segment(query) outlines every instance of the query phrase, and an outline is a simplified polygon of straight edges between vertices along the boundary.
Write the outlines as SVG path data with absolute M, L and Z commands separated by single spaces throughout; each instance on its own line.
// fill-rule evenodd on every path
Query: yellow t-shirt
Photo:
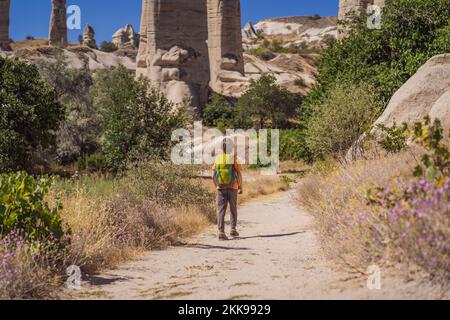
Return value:
M 242 174 L 242 167 L 237 157 L 235 157 L 234 166 L 234 170 L 235 170 L 237 174 Z M 221 188 L 218 186 L 217 185 L 217 190 L 224 189 L 239 190 L 239 184 L 238 179 L 236 179 L 233 181 L 233 185 L 230 187 L 225 188 Z M 215 170 L 215 166 L 213 166 L 212 168 L 213 172 Z M 213 177 L 213 182 L 214 180 L 214 175 Z M 242 185 L 242 180 L 241 183 Z

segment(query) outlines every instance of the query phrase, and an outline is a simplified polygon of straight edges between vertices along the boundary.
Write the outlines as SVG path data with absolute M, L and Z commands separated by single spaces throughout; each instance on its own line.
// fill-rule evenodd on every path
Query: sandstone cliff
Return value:
M 226 96 L 238 96 L 249 86 L 249 81 L 244 76 L 244 62 L 242 44 L 241 15 L 240 0 L 208 0 L 207 4 L 208 10 L 208 43 L 210 70 L 210 88 L 216 92 Z
M 210 78 L 209 57 L 207 42 L 208 37 L 207 4 L 205 0 L 143 0 L 143 8 L 141 24 L 141 40 L 137 62 L 137 75 L 142 75 L 148 78 L 164 92 L 169 99 L 175 102 L 189 101 L 191 105 L 198 107 L 205 105 L 208 95 L 208 86 Z
M 376 123 L 390 126 L 395 122 L 399 124 L 406 122 L 410 124 L 416 121 L 421 121 L 427 115 L 432 117 L 441 119 L 445 128 L 450 128 L 450 54 L 444 54 L 433 57 L 425 64 L 395 93 L 385 111 Z
M 37 40 L 18 41 L 11 43 L 12 50 L 7 52 L 3 52 L 1 56 L 15 58 L 33 63 L 39 60 L 54 61 L 57 54 L 62 52 L 65 56 L 69 67 L 74 68 L 83 68 L 86 62 L 90 70 L 94 71 L 111 67 L 118 67 L 119 65 L 123 65 L 131 72 L 136 72 L 136 59 L 131 55 L 123 55 L 120 50 L 113 53 L 107 53 L 84 46 L 76 45 L 70 45 L 66 48 L 52 47 L 48 45 L 48 41 L 45 39 L 35 39 Z

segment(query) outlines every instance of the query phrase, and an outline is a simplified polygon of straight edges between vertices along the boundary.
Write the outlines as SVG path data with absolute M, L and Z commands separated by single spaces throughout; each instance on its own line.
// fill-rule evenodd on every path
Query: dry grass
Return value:
M 289 185 L 287 181 L 278 176 L 259 176 L 250 181 L 244 182 L 244 190 L 243 194 L 239 196 L 238 200 L 240 205 L 250 200 L 263 196 L 273 194 L 279 192 L 286 191 L 289 189 Z
M 412 177 L 412 172 L 421 154 L 420 150 L 410 151 L 404 153 L 379 159 L 359 161 L 345 165 L 326 165 L 327 170 L 309 175 L 299 186 L 298 202 L 313 215 L 322 240 L 323 247 L 327 255 L 364 274 L 370 264 L 387 265 L 399 263 L 415 267 L 419 266 L 433 277 L 443 279 L 448 283 L 449 266 L 448 245 L 449 224 L 445 191 L 441 189 L 442 196 L 437 196 L 432 186 L 429 193 L 423 192 L 416 194 L 413 198 L 403 199 L 392 209 L 385 205 L 369 205 L 367 198 L 367 190 L 381 186 L 400 194 L 418 183 Z M 401 208 L 403 213 L 397 214 Z
M 387 158 L 367 161 L 360 161 L 339 167 L 335 170 L 329 169 L 336 166 L 329 163 L 325 166 L 324 173 L 315 173 L 305 178 L 299 188 L 298 201 L 304 207 L 315 217 L 316 224 L 319 229 L 324 249 L 329 257 L 340 260 L 346 264 L 357 270 L 363 270 L 371 263 L 381 263 L 387 256 L 386 246 L 389 240 L 386 235 L 389 227 L 379 222 L 380 209 L 366 206 L 366 190 L 380 185 L 384 185 L 394 182 L 400 183 L 410 176 L 411 171 L 416 162 L 408 153 Z
M 82 267 L 84 272 L 92 273 L 102 269 L 114 267 L 148 250 L 163 248 L 181 238 L 188 237 L 202 231 L 207 226 L 211 223 L 209 217 L 211 213 L 202 208 L 191 206 L 172 208 L 165 208 L 151 201 L 142 201 L 129 194 L 118 193 L 111 197 L 99 196 L 91 193 L 84 186 L 79 186 L 75 191 L 67 195 L 59 194 L 64 206 L 62 217 L 72 231 L 72 241 L 69 249 L 70 263 Z

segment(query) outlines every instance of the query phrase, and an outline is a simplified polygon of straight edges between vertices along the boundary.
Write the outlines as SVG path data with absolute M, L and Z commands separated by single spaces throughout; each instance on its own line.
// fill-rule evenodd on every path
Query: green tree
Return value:
M 295 110 L 299 103 L 299 97 L 276 83 L 276 78 L 272 75 L 263 75 L 260 79 L 252 84 L 249 89 L 238 101 L 237 121 L 237 125 L 241 127 L 251 127 L 254 122 L 258 122 L 260 127 L 263 127 L 265 122 L 270 121 L 273 128 L 281 128 L 286 126 L 289 119 L 295 115 Z
M 40 60 L 37 64 L 40 73 L 42 77 L 50 86 L 54 88 L 61 104 L 65 107 L 66 115 L 66 119 L 61 124 L 57 134 L 56 156 L 58 161 L 65 164 L 74 162 L 79 158 L 94 153 L 97 149 L 100 132 L 98 114 L 94 107 L 90 94 L 90 88 L 93 83 L 91 74 L 87 65 L 81 69 L 70 68 L 63 54 L 56 55 L 56 62 Z
M 363 134 L 372 128 L 373 123 L 380 114 L 382 106 L 374 89 L 369 86 L 339 85 L 334 88 L 327 99 L 324 100 L 319 111 L 318 109 L 308 122 L 306 132 L 306 144 L 315 159 L 320 159 L 327 155 L 332 155 L 337 157 L 341 157 L 345 156 L 347 152 Z
M 49 86 L 42 80 L 36 67 L 20 61 L 0 58 L 0 134 L 1 138 L 0 147 L 0 172 L 24 169 L 32 170 L 34 151 L 40 148 L 47 148 L 55 144 L 55 133 L 64 117 L 64 107 L 58 102 L 56 91 Z
M 203 120 L 206 125 L 222 129 L 233 128 L 236 115 L 236 108 L 229 103 L 225 98 L 219 95 L 214 94 L 211 99 L 211 100 L 205 108 L 203 112 Z
M 102 150 L 105 156 L 108 167 L 114 171 L 124 168 L 127 161 L 135 157 L 150 156 L 159 157 L 164 159 L 168 157 L 169 151 L 172 145 L 171 138 L 172 131 L 177 128 L 181 128 L 186 124 L 187 116 L 184 107 L 175 105 L 167 100 L 160 92 L 150 86 L 148 81 L 142 78 L 136 80 L 123 65 L 115 69 L 98 71 L 95 77 L 92 92 L 95 107 L 99 110 L 103 132 L 101 142 Z

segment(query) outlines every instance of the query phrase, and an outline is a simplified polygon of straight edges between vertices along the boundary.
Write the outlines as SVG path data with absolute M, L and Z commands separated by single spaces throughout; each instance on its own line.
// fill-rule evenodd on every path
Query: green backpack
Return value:
M 234 182 L 236 178 L 236 174 L 234 165 L 233 156 L 226 154 L 222 154 L 217 157 L 215 162 L 214 171 L 214 178 L 216 185 L 220 188 L 228 188 L 232 187 Z

